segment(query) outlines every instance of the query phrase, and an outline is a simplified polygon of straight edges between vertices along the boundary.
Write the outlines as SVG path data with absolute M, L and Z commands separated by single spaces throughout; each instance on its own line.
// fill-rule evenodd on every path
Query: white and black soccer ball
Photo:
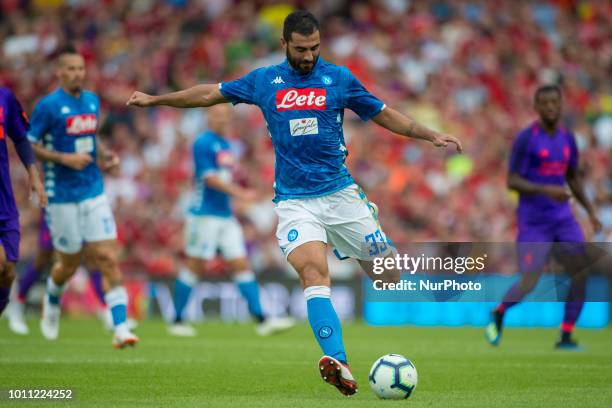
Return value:
M 416 367 L 410 360 L 399 354 L 387 354 L 375 361 L 370 371 L 369 378 L 370 385 L 374 393 L 381 399 L 405 399 L 409 397 L 417 386 L 418 379 Z

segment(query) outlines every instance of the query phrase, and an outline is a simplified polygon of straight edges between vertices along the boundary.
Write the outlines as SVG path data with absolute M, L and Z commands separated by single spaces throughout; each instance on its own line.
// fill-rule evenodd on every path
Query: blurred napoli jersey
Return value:
M 549 135 L 541 128 L 540 123 L 536 122 L 519 133 L 515 139 L 509 163 L 509 173 L 515 173 L 528 180 L 535 183 L 562 186 L 566 185 L 566 175 L 568 168 L 576 169 L 578 164 L 578 151 L 573 133 L 559 127 L 553 135 Z M 518 209 L 519 222 L 534 222 L 557 221 L 573 216 L 569 201 L 559 202 L 544 194 L 521 194 Z
M 18 218 L 18 211 L 16 206 L 11 182 L 9 160 L 6 140 L 8 136 L 15 142 L 25 137 L 28 126 L 28 121 L 19 103 L 13 94 L 8 88 L 0 87 L 0 221 Z
M 205 215 L 223 217 L 231 217 L 232 215 L 230 204 L 230 198 L 228 194 L 209 187 L 205 184 L 204 179 L 207 175 L 213 174 L 220 178 L 226 182 L 231 182 L 235 165 L 235 160 L 230 148 L 229 142 L 219 135 L 211 131 L 206 131 L 197 137 L 193 145 L 193 152 L 195 184 L 195 191 L 192 204 L 190 208 L 190 213 L 199 216 Z
M 82 170 L 75 170 L 59 164 L 48 161 L 44 163 L 45 185 L 50 203 L 74 203 L 98 196 L 103 193 L 103 180 L 101 172 L 96 163 L 96 133 L 99 115 L 99 99 L 94 93 L 83 90 L 78 98 L 67 93 L 62 88 L 58 89 L 41 99 L 36 106 L 31 118 L 31 126 L 28 136 L 31 142 L 36 143 L 42 141 L 45 148 L 64 153 L 79 153 L 90 154 L 94 160 Z
M 220 91 L 225 98 L 234 104 L 245 103 L 257 105 L 263 113 L 274 147 L 276 156 L 275 173 L 275 202 L 293 198 L 321 197 L 336 192 L 355 183 L 344 163 L 347 153 L 343 132 L 344 109 L 349 108 L 365 121 L 380 113 L 384 107 L 384 103 L 369 93 L 347 68 L 328 63 L 320 57 L 310 73 L 303 75 L 294 70 L 286 60 L 281 64 L 257 69 L 237 80 L 220 83 Z

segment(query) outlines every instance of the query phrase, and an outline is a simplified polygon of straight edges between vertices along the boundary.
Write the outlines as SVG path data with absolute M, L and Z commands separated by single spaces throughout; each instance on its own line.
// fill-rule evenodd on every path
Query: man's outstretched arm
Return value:
M 436 146 L 445 147 L 450 143 L 455 143 L 458 152 L 462 152 L 462 146 L 460 141 L 454 136 L 437 132 L 419 124 L 414 120 L 391 108 L 387 105 L 382 111 L 372 118 L 375 123 L 397 134 L 413 138 L 426 140 L 431 142 Z
M 218 84 L 201 84 L 179 91 L 161 95 L 150 95 L 137 91 L 133 93 L 125 105 L 141 107 L 158 106 L 162 105 L 179 108 L 209 107 L 217 104 L 229 102 L 221 93 Z

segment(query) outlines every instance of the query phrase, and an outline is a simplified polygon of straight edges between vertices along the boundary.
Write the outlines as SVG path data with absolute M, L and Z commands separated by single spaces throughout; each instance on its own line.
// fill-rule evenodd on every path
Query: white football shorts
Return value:
M 234 217 L 221 217 L 205 215 L 201 216 L 192 214 L 188 214 L 185 221 L 185 231 L 186 253 L 190 257 L 207 260 L 214 259 L 218 249 L 226 260 L 231 260 L 246 257 L 246 247 L 241 225 Z
M 49 203 L 46 209 L 46 218 L 54 248 L 61 252 L 69 254 L 79 253 L 84 243 L 117 239 L 116 226 L 109 200 L 104 193 L 95 197 L 76 203 Z
M 354 184 L 336 192 L 322 197 L 284 200 L 277 203 L 275 210 L 279 218 L 279 223 L 277 229 L 277 238 L 281 249 L 286 257 L 298 246 L 311 241 L 320 241 L 333 246 L 335 255 L 340 259 L 351 258 L 362 260 L 371 260 L 376 257 L 385 256 L 392 253 L 391 245 L 383 231 L 378 220 L 378 212 L 375 205 L 368 201 L 362 189 Z

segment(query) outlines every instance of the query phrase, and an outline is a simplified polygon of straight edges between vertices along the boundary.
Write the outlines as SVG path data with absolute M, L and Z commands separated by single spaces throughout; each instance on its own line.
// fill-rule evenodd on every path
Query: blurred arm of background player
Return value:
M 584 192 L 582 177 L 576 169 L 569 167 L 566 176 L 566 181 L 574 196 L 587 212 L 593 228 L 593 232 L 598 233 L 602 228 L 602 224 L 597 215 L 595 208 L 589 200 Z
M 120 159 L 118 155 L 107 147 L 98 137 L 97 144 L 97 160 L 102 171 L 110 171 L 118 167 L 120 163 Z
M 93 159 L 90 154 L 82 153 L 63 153 L 44 148 L 41 143 L 32 143 L 32 147 L 37 158 L 42 161 L 49 161 L 69 167 L 75 170 L 81 170 L 91 163 Z
M 462 146 L 460 140 L 451 135 L 436 132 L 421 125 L 414 120 L 410 118 L 387 105 L 382 111 L 372 118 L 375 123 L 397 134 L 413 138 L 426 140 L 439 147 L 445 147 L 450 143 L 455 144 L 458 152 L 462 152 Z
M 227 194 L 237 199 L 248 201 L 254 201 L 259 197 L 258 193 L 254 190 L 242 187 L 236 184 L 231 182 L 227 182 L 221 179 L 222 178 L 215 174 L 209 174 L 204 176 L 203 182 L 209 187 Z

